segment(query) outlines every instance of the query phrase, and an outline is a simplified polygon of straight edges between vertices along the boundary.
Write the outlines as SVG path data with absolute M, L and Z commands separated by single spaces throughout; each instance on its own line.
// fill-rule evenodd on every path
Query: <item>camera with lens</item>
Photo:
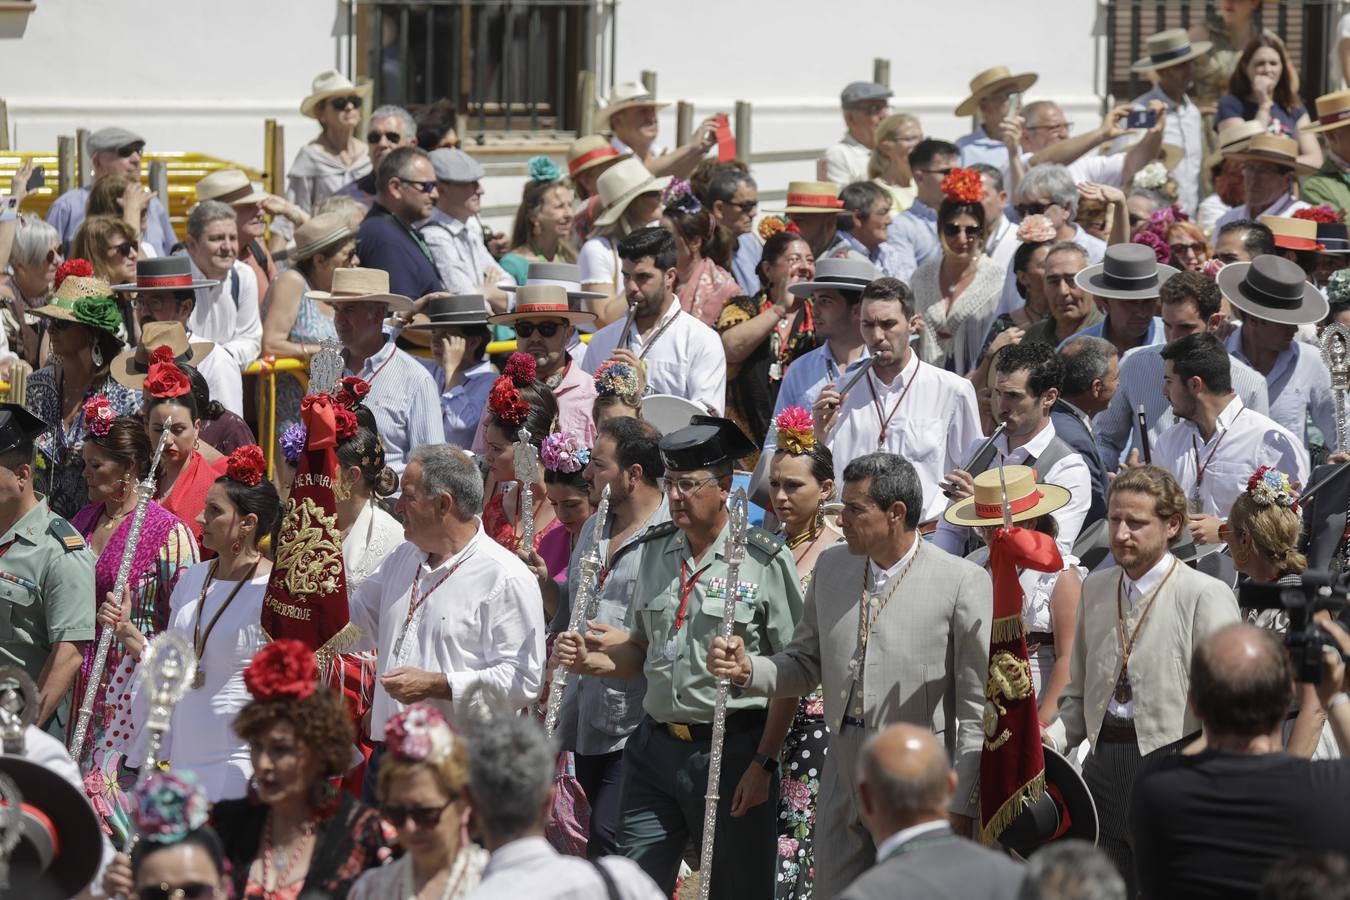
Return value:
M 1247 581 L 1238 588 L 1239 605 L 1245 609 L 1282 611 L 1288 615 L 1285 643 L 1294 665 L 1298 682 L 1319 684 L 1323 677 L 1323 647 L 1329 647 L 1339 653 L 1339 648 L 1326 632 L 1320 628 L 1314 617 L 1317 612 L 1326 611 L 1345 625 L 1347 601 L 1349 594 L 1346 575 L 1335 576 L 1326 571 L 1309 570 L 1302 573 L 1298 583 L 1273 583 Z

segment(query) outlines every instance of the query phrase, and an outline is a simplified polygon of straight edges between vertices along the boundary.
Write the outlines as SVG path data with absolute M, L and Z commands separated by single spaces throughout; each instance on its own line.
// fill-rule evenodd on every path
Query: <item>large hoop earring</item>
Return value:
M 91 361 L 94 368 L 99 369 L 103 367 L 104 361 L 103 355 L 100 348 L 96 342 L 91 351 Z

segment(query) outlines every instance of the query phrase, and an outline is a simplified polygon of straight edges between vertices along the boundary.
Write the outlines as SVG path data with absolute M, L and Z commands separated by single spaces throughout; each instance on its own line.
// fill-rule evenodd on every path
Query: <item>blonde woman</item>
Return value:
M 922 127 L 917 117 L 907 113 L 897 113 L 883 119 L 877 127 L 876 136 L 868 167 L 869 177 L 880 186 L 886 189 L 893 199 L 893 212 L 897 214 L 906 210 L 911 206 L 916 196 L 916 190 L 908 160 L 908 154 L 924 137 Z

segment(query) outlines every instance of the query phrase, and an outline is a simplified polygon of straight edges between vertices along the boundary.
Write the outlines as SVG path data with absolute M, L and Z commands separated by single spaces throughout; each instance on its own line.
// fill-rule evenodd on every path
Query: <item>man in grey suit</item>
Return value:
M 957 791 L 958 779 L 944 751 L 930 732 L 915 725 L 895 724 L 866 740 L 858 768 L 858 793 L 863 819 L 877 847 L 876 865 L 859 877 L 839 896 L 839 900 L 878 900 L 902 896 L 909 900 L 1011 900 L 1018 896 L 1024 876 L 1023 867 L 1009 858 L 952 833 L 946 811 Z
M 792 643 L 774 656 L 749 656 L 737 637 L 729 645 L 715 638 L 708 665 L 713 674 L 730 676 L 737 690 L 756 696 L 797 697 L 823 686 L 826 721 L 830 726 L 829 764 L 822 769 L 816 821 L 816 894 L 832 898 L 872 864 L 877 850 L 861 815 L 855 773 L 864 741 L 891 723 L 908 721 L 927 730 L 944 743 L 960 777 L 950 808 L 954 831 L 968 835 L 978 807 L 976 795 L 992 610 L 991 581 L 985 570 L 922 540 L 917 532 L 924 496 L 917 472 L 905 458 L 879 451 L 853 460 L 844 471 L 842 527 L 846 543 L 826 549 L 819 557 Z

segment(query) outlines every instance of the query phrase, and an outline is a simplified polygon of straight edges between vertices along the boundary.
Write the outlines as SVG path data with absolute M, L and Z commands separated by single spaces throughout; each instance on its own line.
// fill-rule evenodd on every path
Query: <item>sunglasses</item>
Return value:
M 1206 244 L 1202 242 L 1195 242 L 1191 243 L 1174 243 L 1170 245 L 1170 250 L 1174 256 L 1181 256 L 1189 252 L 1197 254 L 1203 254 L 1206 249 Z
M 418 828 L 427 829 L 435 827 L 439 822 L 445 810 L 450 806 L 453 801 L 449 801 L 440 807 L 420 806 L 395 806 L 385 805 L 380 808 L 381 816 L 396 827 L 402 826 L 410 817 Z
M 1017 205 L 1016 209 L 1020 217 L 1043 214 L 1051 207 L 1058 204 L 1053 203 L 1027 203 Z
M 757 209 L 760 202 L 756 199 L 739 203 L 731 201 L 725 201 L 728 206 L 738 209 L 742 214 L 749 214 Z
M 137 249 L 137 242 L 128 240 L 109 249 L 114 250 L 124 258 L 131 258 Z
M 350 95 L 348 96 L 336 97 L 329 99 L 328 103 L 331 109 L 338 111 L 344 111 L 350 108 L 361 109 L 363 101 L 361 97 L 356 95 Z
M 397 132 L 387 131 L 383 132 L 376 130 L 372 130 L 367 135 L 367 143 L 376 144 L 383 138 L 391 144 L 397 145 L 401 143 L 402 139 L 402 135 Z
M 425 194 L 431 194 L 437 190 L 437 181 L 433 180 L 427 181 L 416 181 L 399 179 L 402 183 L 413 187 Z
M 944 235 L 948 237 L 955 237 L 961 233 L 968 238 L 977 238 L 982 234 L 982 230 L 980 226 L 961 226 L 955 223 L 944 223 L 943 228 Z
M 549 339 L 553 338 L 563 326 L 553 322 L 537 323 L 525 322 L 519 322 L 514 326 L 518 337 L 527 338 L 533 337 L 536 331 L 544 338 Z
M 917 170 L 930 174 L 939 175 L 945 178 L 952 172 L 953 167 L 948 167 L 944 168 L 929 168 Z
M 49 249 L 45 256 L 45 261 L 48 267 L 55 264 L 63 257 L 58 249 Z
M 179 886 L 173 887 L 165 883 L 154 886 L 141 887 L 137 892 L 137 900 L 201 900 L 214 896 L 216 888 L 212 884 L 201 882 L 190 882 Z
M 138 154 L 142 152 L 144 147 L 144 143 L 137 142 L 120 147 L 116 151 L 119 157 L 124 158 L 128 158 L 134 154 Z

